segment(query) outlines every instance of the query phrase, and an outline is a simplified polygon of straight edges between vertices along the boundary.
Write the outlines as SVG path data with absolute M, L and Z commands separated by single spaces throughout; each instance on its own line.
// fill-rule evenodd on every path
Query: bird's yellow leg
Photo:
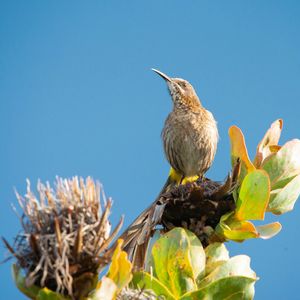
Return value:
M 185 184 L 191 182 L 196 182 L 194 181 L 198 180 L 199 176 L 197 176 L 183 177 L 183 175 L 179 173 L 171 167 L 169 174 L 169 177 L 174 181 L 178 184 L 177 185 L 181 184 Z
M 199 176 L 198 175 L 194 175 L 196 176 L 184 177 L 181 183 L 182 184 L 186 184 L 188 183 L 197 181 L 199 178 Z

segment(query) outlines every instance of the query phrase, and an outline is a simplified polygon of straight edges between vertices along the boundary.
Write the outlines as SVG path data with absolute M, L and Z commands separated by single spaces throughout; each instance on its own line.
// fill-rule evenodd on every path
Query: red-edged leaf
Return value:
M 242 131 L 236 126 L 231 126 L 229 130 L 229 135 L 231 143 L 231 158 L 232 166 L 234 166 L 238 158 L 241 162 L 241 173 L 240 178 L 242 179 L 247 173 L 255 170 L 255 168 L 251 161 L 250 161 L 245 143 L 245 140 Z

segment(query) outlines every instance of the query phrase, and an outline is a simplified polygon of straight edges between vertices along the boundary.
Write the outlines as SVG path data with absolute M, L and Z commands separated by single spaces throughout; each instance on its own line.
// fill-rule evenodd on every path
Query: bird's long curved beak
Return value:
M 167 75 L 156 69 L 152 68 L 151 70 L 152 70 L 162 77 L 163 79 L 169 82 L 171 82 L 172 81 L 170 77 L 167 76 Z

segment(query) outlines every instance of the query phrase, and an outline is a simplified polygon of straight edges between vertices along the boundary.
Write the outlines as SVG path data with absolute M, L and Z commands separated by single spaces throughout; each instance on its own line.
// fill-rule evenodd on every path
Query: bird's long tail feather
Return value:
M 160 221 L 164 210 L 165 204 L 163 200 L 163 195 L 167 193 L 177 183 L 170 175 L 158 196 L 153 203 L 136 218 L 133 222 L 123 233 L 120 237 L 124 241 L 123 245 L 123 249 L 128 253 L 129 259 L 131 259 L 134 267 L 134 269 L 138 270 L 144 266 L 148 244 L 151 237 L 156 226 Z

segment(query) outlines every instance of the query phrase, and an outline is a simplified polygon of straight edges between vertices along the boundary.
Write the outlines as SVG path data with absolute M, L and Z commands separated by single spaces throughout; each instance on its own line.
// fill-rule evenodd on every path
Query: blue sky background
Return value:
M 149 69 L 154 66 L 172 76 L 188 79 L 194 86 L 203 103 L 217 118 L 221 138 L 215 162 L 207 176 L 222 181 L 230 169 L 228 127 L 234 123 L 244 131 L 249 152 L 253 156 L 257 144 L 272 121 L 280 117 L 284 119 L 284 128 L 281 143 L 300 135 L 299 123 L 300 79 L 300 1 L 186 1 L 169 0 L 159 1 L 0 1 L 0 206 L 1 234 L 11 241 L 21 226 L 10 207 L 11 202 L 16 203 L 13 191 L 14 185 L 21 194 L 25 192 L 27 177 L 35 184 L 38 178 L 53 182 L 56 175 L 65 177 L 90 175 L 103 183 L 106 194 L 114 199 L 112 222 L 116 223 L 121 214 L 125 214 L 127 225 L 154 199 L 164 182 L 169 168 L 163 154 L 160 135 L 164 120 L 172 107 L 164 82 Z M 282 233 L 270 240 L 251 240 L 242 244 L 228 243 L 232 254 L 246 254 L 252 257 L 251 265 L 260 278 L 256 285 L 256 299 L 294 299 L 299 293 L 300 246 L 299 235 L 300 207 L 298 203 L 294 211 L 277 218 L 283 225 Z M 15 288 L 10 275 L 10 263 L 0 266 L 0 283 L 1 299 L 25 299 Z M 5 249 L 1 244 L 1 257 Z

